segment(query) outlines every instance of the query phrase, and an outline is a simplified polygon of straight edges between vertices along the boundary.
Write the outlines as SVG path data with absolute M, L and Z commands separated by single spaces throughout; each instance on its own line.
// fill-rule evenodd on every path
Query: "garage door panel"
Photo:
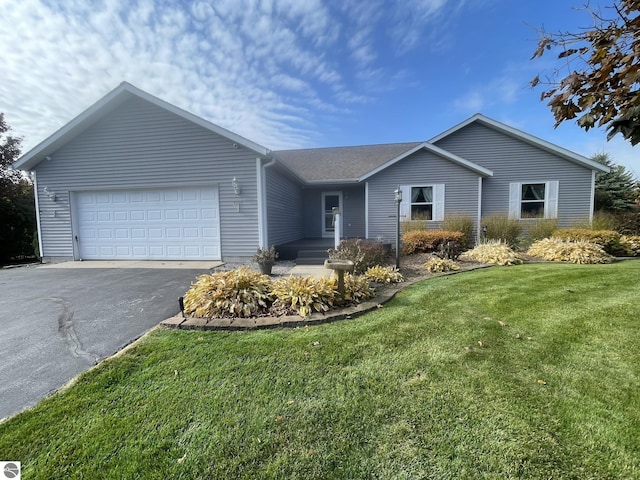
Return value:
M 215 187 L 187 188 L 102 192 L 79 192 L 74 196 L 77 212 L 80 252 L 80 257 L 84 259 L 220 259 L 220 245 L 217 191 Z

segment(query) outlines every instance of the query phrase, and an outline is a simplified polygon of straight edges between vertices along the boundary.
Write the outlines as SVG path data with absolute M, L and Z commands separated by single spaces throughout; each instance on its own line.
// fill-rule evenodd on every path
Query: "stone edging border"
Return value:
M 355 318 L 374 309 L 381 308 L 383 304 L 394 298 L 397 293 L 407 287 L 421 281 L 491 267 L 496 265 L 481 264 L 454 271 L 439 273 L 429 277 L 414 279 L 390 286 L 386 286 L 385 291 L 381 295 L 355 305 L 322 313 L 315 312 L 305 317 L 294 315 L 275 317 L 227 318 L 215 318 L 211 319 L 196 317 L 183 317 L 180 313 L 159 323 L 161 327 L 172 329 L 193 330 L 219 330 L 228 331 L 249 330 L 273 328 L 295 328 L 305 326 L 317 325 Z

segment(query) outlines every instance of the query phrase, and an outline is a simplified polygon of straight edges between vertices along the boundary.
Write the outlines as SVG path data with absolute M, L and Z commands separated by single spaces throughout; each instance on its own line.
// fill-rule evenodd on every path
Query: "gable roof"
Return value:
M 430 139 L 428 142 L 433 144 L 459 131 L 473 123 L 478 123 L 534 146 L 592 170 L 597 170 L 605 173 L 610 171 L 609 168 L 588 158 L 549 142 L 505 124 L 478 113 L 457 125 Z
M 266 156 L 270 153 L 268 149 L 256 143 L 160 99 L 126 82 L 122 82 L 118 87 L 110 92 L 43 141 L 22 156 L 13 164 L 13 168 L 25 170 L 31 169 L 66 143 L 78 135 L 126 101 L 136 97 L 144 100 L 158 107 L 168 111 L 217 134 L 218 134 L 261 155 Z
M 410 142 L 403 143 L 355 146 L 274 151 L 273 154 L 284 164 L 299 175 L 306 182 L 310 184 L 319 183 L 353 183 L 362 181 L 420 150 L 424 149 L 455 163 L 470 169 L 482 176 L 493 176 L 491 171 L 426 142 Z
M 288 150 L 274 151 L 273 153 L 279 160 L 296 173 L 305 181 L 309 183 L 344 182 L 356 182 L 362 176 L 393 158 L 418 146 L 421 142 L 411 142 L 409 143 L 402 143 L 356 146 L 319 148 Z

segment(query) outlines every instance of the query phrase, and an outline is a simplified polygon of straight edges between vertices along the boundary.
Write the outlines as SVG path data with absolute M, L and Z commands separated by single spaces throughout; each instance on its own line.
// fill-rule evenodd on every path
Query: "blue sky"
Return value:
M 528 83 L 537 73 L 550 72 L 555 65 L 552 56 L 529 60 L 537 45 L 537 28 L 544 26 L 548 31 L 573 30 L 591 25 L 581 0 L 397 0 L 346 0 L 326 2 L 318 0 L 212 1 L 80 0 L 0 0 L 0 49 L 3 53 L 3 65 L 0 69 L 0 109 L 27 151 L 124 81 L 272 149 L 368 144 L 426 140 L 479 112 L 586 156 L 605 151 L 618 163 L 640 175 L 640 161 L 635 149 L 620 138 L 607 142 L 604 130 L 583 131 L 571 123 L 555 129 L 551 112 Z

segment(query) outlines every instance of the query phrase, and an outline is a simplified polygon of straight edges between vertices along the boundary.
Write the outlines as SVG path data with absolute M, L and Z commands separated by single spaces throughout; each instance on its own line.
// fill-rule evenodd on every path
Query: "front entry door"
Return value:
M 342 192 L 322 192 L 322 237 L 333 237 L 335 234 L 335 229 L 333 212 L 333 208 L 335 207 L 339 208 L 341 223 L 344 212 L 343 213 L 342 198 Z

